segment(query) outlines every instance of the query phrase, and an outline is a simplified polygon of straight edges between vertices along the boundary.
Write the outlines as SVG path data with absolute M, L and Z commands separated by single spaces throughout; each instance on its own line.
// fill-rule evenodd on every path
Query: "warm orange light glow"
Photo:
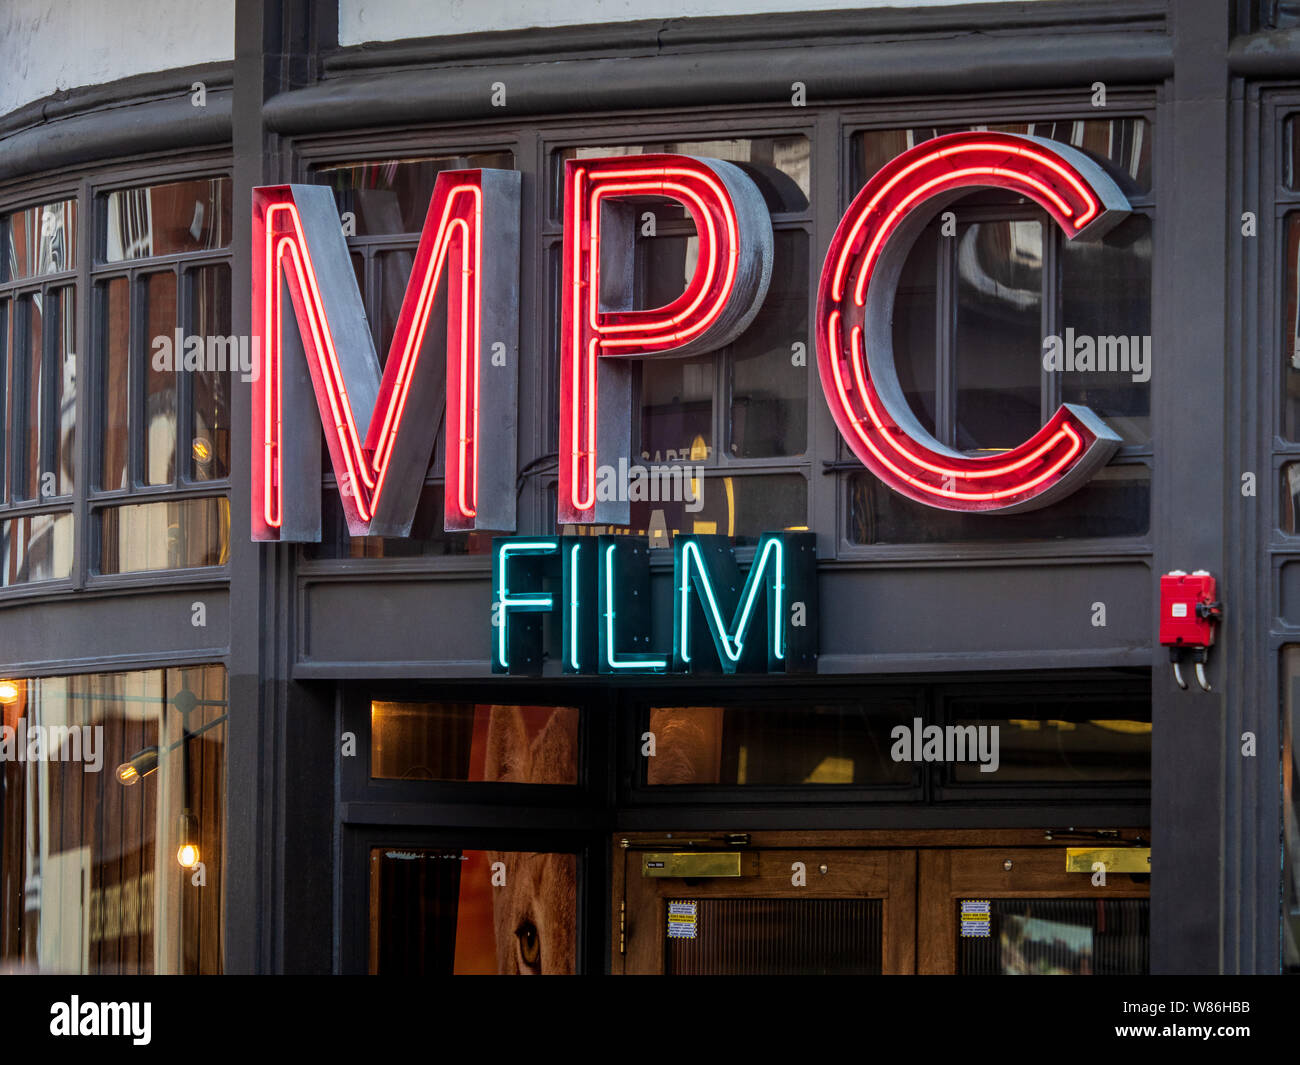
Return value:
M 189 843 L 184 843 L 178 848 L 177 855 L 178 864 L 183 868 L 188 869 L 194 868 L 198 863 L 200 859 L 199 850 L 195 844 Z
M 21 694 L 21 690 L 19 685 L 16 681 L 10 680 L 2 680 L 0 683 L 0 704 L 9 705 L 17 702 Z

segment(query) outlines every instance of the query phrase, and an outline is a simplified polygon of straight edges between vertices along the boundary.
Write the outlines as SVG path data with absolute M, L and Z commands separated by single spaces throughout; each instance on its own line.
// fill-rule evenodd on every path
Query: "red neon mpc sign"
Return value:
M 311 541 L 320 537 L 319 418 L 352 535 L 408 535 L 446 404 L 444 523 L 447 530 L 515 530 L 519 314 L 520 175 L 510 171 L 466 170 L 438 176 L 387 360 L 381 372 L 331 192 L 318 186 L 282 185 L 253 190 L 253 316 L 264 362 L 254 385 L 253 537 L 262 540 Z M 1094 239 L 1129 213 L 1123 193 L 1096 162 L 1068 146 L 1034 137 L 976 131 L 935 138 L 897 157 L 873 176 L 850 205 L 831 242 L 819 283 L 815 325 L 820 380 L 834 420 L 854 454 L 891 488 L 921 503 L 948 510 L 1012 512 L 1039 508 L 1075 490 L 1111 457 L 1121 440 L 1094 411 L 1067 403 L 1021 445 L 988 458 L 947 448 L 920 425 L 904 398 L 894 365 L 890 322 L 899 277 L 915 237 L 938 210 L 977 187 L 1007 188 L 1041 205 L 1071 239 Z M 723 347 L 748 327 L 766 296 L 772 268 L 773 229 L 760 191 L 738 167 L 720 160 L 670 154 L 572 160 L 566 164 L 559 395 L 558 518 L 562 524 L 627 524 L 629 502 L 598 498 L 597 467 L 631 454 L 630 360 L 689 356 Z M 682 295 L 661 308 L 633 308 L 635 199 L 648 196 L 676 199 L 693 218 L 700 250 Z M 446 329 L 430 328 L 438 286 L 446 285 Z

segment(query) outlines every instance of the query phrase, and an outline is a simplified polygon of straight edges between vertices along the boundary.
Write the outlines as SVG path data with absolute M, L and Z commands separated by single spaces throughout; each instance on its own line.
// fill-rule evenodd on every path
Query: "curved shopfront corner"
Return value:
M 0 963 L 71 973 L 1057 974 L 1274 973 L 1298 969 L 1294 753 L 1297 323 L 1296 14 L 1279 2 L 994 3 L 790 12 L 720 0 L 702 17 L 618 21 L 588 2 L 554 25 L 544 4 L 499 23 L 419 4 L 259 2 L 216 4 L 187 30 L 165 5 L 147 5 L 118 28 L 142 35 L 108 62 L 52 51 L 71 4 L 27 4 L 5 41 L 33 59 L 0 86 Z M 160 71 L 144 34 L 169 42 L 177 67 Z

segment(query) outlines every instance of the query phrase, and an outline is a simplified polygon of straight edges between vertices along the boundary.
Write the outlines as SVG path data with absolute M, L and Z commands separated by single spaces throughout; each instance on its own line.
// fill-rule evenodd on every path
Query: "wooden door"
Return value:
M 780 848 L 742 848 L 743 870 L 740 876 L 684 878 L 645 874 L 646 849 L 626 848 L 621 851 L 623 893 L 615 927 L 613 972 L 632 974 L 861 973 L 912 974 L 915 966 L 917 852 L 909 849 Z
M 1149 874 L 1108 873 L 1102 885 L 1092 873 L 1066 872 L 1065 847 L 1057 845 L 1027 848 L 1001 847 L 926 849 L 919 850 L 917 972 L 924 974 L 1132 974 L 1147 972 Z

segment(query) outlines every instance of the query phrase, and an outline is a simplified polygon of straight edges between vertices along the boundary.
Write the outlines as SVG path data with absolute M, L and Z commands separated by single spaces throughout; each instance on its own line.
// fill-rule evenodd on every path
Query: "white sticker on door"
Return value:
M 669 938 L 695 939 L 697 934 L 697 903 L 693 901 L 669 901 L 668 906 L 668 920 L 667 933 Z
M 990 900 L 961 900 L 961 938 L 990 938 Z

